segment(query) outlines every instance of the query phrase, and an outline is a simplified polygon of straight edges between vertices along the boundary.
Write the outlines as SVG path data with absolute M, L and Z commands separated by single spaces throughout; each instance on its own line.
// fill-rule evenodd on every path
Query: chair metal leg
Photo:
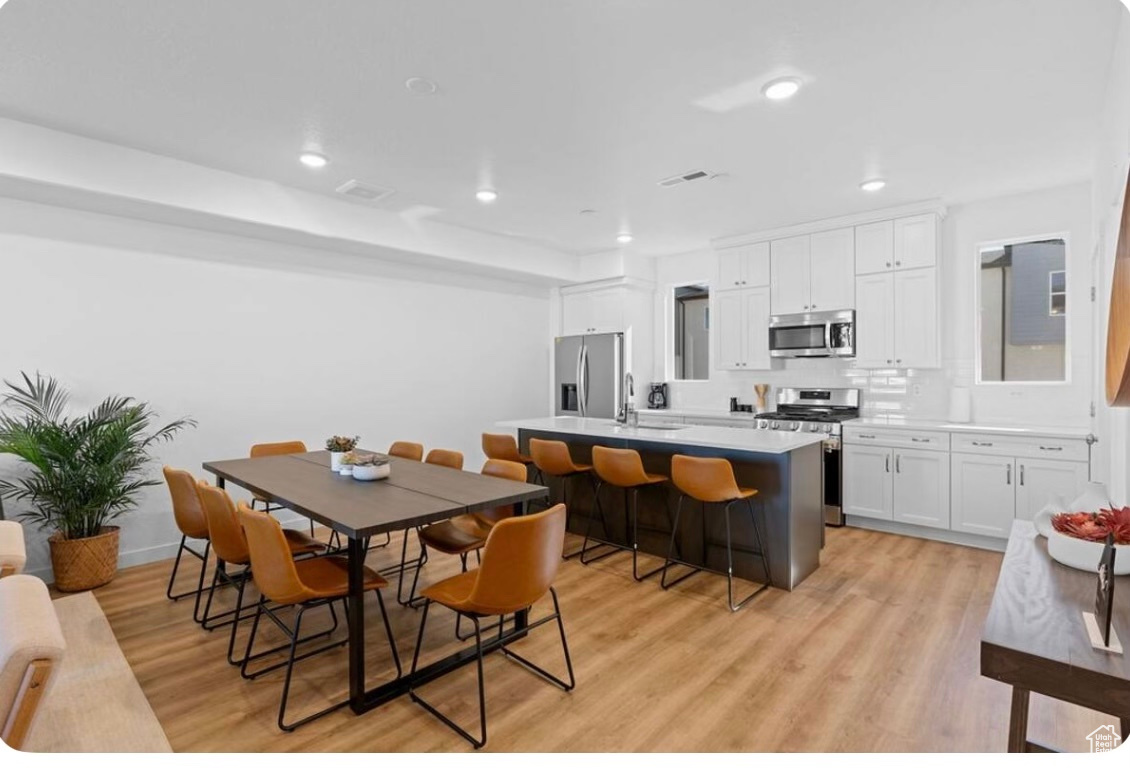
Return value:
M 477 616 L 469 616 L 475 626 L 476 652 L 480 717 L 480 735 L 477 739 L 421 697 L 416 691 L 415 687 L 409 687 L 409 694 L 413 701 L 419 704 L 427 711 L 465 739 L 476 749 L 480 749 L 485 745 L 487 737 L 487 719 L 486 709 L 481 626 Z M 413 675 L 417 668 L 420 648 L 422 644 L 424 625 L 430 600 L 424 609 L 417 646 L 413 661 L 412 671 Z
M 202 588 L 202 584 L 197 590 L 190 590 L 174 595 L 172 589 L 176 578 L 183 553 L 186 551 L 195 557 L 204 561 L 202 568 L 206 567 L 206 560 L 208 549 L 207 545 L 204 554 L 198 552 L 187 545 L 187 536 L 183 535 L 182 536 L 167 587 L 166 596 L 169 600 L 177 601 L 185 597 L 198 596 Z
M 764 542 L 752 499 L 746 499 L 747 507 L 750 513 L 751 521 L 753 525 L 758 550 L 761 555 L 767 585 L 772 586 L 773 582 L 770 566 L 769 554 Z M 757 505 L 760 508 L 762 520 L 767 528 L 767 516 L 764 503 L 759 501 Z M 766 531 L 766 540 L 768 531 Z
M 417 584 L 420 570 L 426 561 L 426 546 L 420 540 L 420 554 L 414 561 L 415 572 L 410 591 L 406 599 L 403 594 L 403 587 L 405 579 L 405 572 L 408 568 L 407 557 L 407 549 L 410 530 L 405 529 L 402 547 L 402 552 L 397 589 L 397 601 L 401 606 L 410 607 L 420 607 L 420 602 L 414 598 L 415 588 Z
M 769 588 L 769 584 L 765 583 L 739 602 L 734 603 L 733 576 L 733 564 L 730 515 L 735 501 L 731 501 L 726 504 L 724 512 L 725 519 L 727 564 L 727 581 L 728 603 L 731 612 L 735 612 L 759 594 Z M 755 534 L 757 530 L 756 521 L 754 521 Z M 760 551 L 760 537 L 758 533 L 759 544 L 758 548 Z
M 702 568 L 691 565 L 674 557 L 682 506 L 685 496 L 680 495 L 677 505 L 669 543 L 667 556 L 661 571 L 661 587 L 666 590 L 679 583 L 702 570 Z M 691 570 L 674 581 L 667 582 L 667 571 L 672 564 L 687 565 Z
M 193 618 L 195 622 L 202 623 L 202 619 L 199 615 L 199 611 L 201 603 L 201 596 L 204 590 L 204 584 L 210 550 L 210 541 L 208 541 L 205 547 L 203 556 L 201 559 L 201 568 L 194 603 Z
M 546 618 L 555 618 L 558 626 L 569 679 L 567 682 L 550 673 L 512 650 L 510 646 L 502 646 L 501 650 L 504 656 L 513 660 L 544 679 L 568 692 L 575 688 L 576 682 L 560 609 L 558 596 L 555 588 L 551 587 L 550 592 L 554 605 L 554 615 Z M 539 619 L 539 624 L 546 619 Z
M 597 550 L 602 547 L 611 547 L 609 551 L 594 557 L 587 557 L 590 551 L 589 546 L 590 539 L 595 539 L 592 535 L 592 525 L 595 518 L 599 517 L 601 526 L 605 536 L 610 535 L 604 510 L 600 500 L 600 490 L 604 485 L 603 480 L 594 483 L 594 499 L 595 515 L 590 515 L 586 523 L 585 534 L 580 553 L 580 562 L 586 565 L 614 554 L 624 548 L 598 539 L 592 550 Z
M 640 488 L 631 488 L 631 502 L 630 513 L 632 529 L 632 557 L 633 577 L 635 581 L 640 582 L 665 570 L 666 563 L 651 570 L 644 574 L 640 575 L 638 569 L 638 505 Z M 666 497 L 664 500 L 666 505 Z

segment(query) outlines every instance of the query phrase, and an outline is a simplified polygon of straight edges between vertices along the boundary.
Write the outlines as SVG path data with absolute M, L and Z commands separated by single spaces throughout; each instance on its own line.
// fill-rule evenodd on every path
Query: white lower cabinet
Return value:
M 895 449 L 893 453 L 894 467 L 893 498 L 893 519 L 899 522 L 945 529 L 950 528 L 950 464 L 948 455 L 942 452 L 910 449 Z
M 1046 505 L 1053 495 L 1057 495 L 1069 502 L 1081 492 L 1088 479 L 1088 466 L 1086 462 L 1036 459 L 1017 457 L 1016 462 L 1016 492 L 1015 515 L 1017 519 L 1032 520 L 1039 511 Z
M 949 528 L 949 467 L 948 454 L 936 451 L 862 445 L 845 445 L 843 451 L 843 510 L 845 514 L 939 528 Z
M 1011 457 L 974 454 L 953 453 L 951 457 L 953 530 L 988 536 L 1007 537 L 1015 516 L 1015 460 Z
M 893 486 L 891 476 L 891 465 L 893 449 L 886 447 L 862 445 L 844 445 L 842 454 L 843 476 L 843 512 L 849 515 L 888 520 L 893 520 Z

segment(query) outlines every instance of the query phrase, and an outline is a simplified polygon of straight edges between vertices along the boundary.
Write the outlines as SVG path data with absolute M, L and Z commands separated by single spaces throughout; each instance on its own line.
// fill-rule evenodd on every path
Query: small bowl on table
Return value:
M 384 479 L 390 476 L 391 470 L 391 464 L 387 456 L 375 454 L 373 456 L 364 458 L 365 463 L 358 463 L 353 465 L 353 471 L 352 475 L 355 480 L 362 481 L 372 481 Z

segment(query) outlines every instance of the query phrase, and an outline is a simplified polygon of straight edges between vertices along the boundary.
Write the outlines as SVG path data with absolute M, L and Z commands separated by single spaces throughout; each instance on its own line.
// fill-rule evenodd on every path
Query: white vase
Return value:
M 331 471 L 336 472 L 340 472 L 342 465 L 342 459 L 344 455 L 344 452 L 330 452 L 331 464 Z
M 1081 494 L 1068 505 L 1068 512 L 1087 512 L 1096 513 L 1103 509 L 1110 509 L 1112 505 L 1107 488 L 1103 482 L 1088 482 Z
M 1033 517 L 1033 523 L 1038 533 L 1046 538 L 1049 537 L 1054 528 L 1052 524 L 1052 519 L 1055 515 L 1069 511 L 1066 502 L 1061 495 L 1053 493 L 1048 503 Z

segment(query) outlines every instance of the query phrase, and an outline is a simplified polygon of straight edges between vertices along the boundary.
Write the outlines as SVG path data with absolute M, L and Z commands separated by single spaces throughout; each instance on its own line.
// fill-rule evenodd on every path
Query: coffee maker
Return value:
M 648 409 L 666 409 L 669 403 L 668 396 L 668 386 L 666 382 L 659 383 L 649 383 Z

